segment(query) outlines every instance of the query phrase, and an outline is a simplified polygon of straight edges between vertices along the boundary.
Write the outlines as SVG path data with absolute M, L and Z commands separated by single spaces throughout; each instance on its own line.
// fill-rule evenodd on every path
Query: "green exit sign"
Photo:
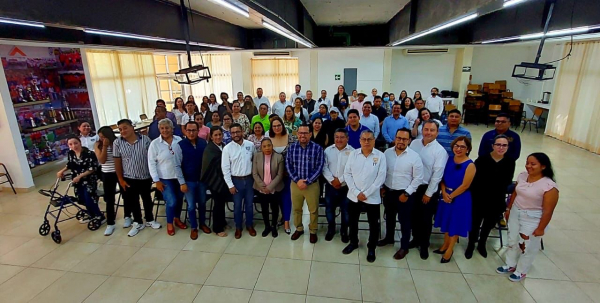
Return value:
M 335 80 L 341 80 L 341 75 L 340 74 L 336 74 L 335 76 Z

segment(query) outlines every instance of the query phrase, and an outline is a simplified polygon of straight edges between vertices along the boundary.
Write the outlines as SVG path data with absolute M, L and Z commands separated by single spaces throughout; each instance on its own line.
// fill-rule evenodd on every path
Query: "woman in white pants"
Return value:
M 550 160 L 545 153 L 534 153 L 528 156 L 526 163 L 526 172 L 519 173 L 516 186 L 505 213 L 508 224 L 508 249 L 506 257 L 506 265 L 497 268 L 497 272 L 502 274 L 511 273 L 509 279 L 514 282 L 521 281 L 527 274 L 541 246 L 541 238 L 544 234 L 545 230 L 551 219 L 559 197 L 559 193 L 554 178 L 554 174 Z

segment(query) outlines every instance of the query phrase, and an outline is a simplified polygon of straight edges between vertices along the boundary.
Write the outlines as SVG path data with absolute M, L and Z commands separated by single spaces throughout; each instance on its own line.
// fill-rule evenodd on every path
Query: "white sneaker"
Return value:
M 132 218 L 130 217 L 125 217 L 124 219 L 124 223 L 123 228 L 127 228 L 131 227 L 131 226 L 133 222 Z
M 144 224 L 140 224 L 136 222 L 135 222 L 131 225 L 133 225 L 131 229 L 128 233 L 128 236 L 131 237 L 132 237 L 138 234 L 139 232 L 140 231 L 145 228 L 145 226 Z
M 154 229 L 160 229 L 162 227 L 161 224 L 155 221 L 149 221 L 151 222 L 146 222 L 146 226 L 149 227 L 153 228 Z
M 106 229 L 104 233 L 105 236 L 109 236 L 113 234 L 115 227 L 115 225 L 107 225 Z

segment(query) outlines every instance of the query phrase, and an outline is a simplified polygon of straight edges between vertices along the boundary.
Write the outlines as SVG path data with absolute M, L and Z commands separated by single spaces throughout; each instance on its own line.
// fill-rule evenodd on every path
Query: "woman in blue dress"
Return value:
M 443 201 L 440 201 L 435 218 L 435 227 L 439 227 L 444 234 L 444 242 L 441 248 L 433 252 L 442 255 L 441 263 L 448 263 L 452 257 L 454 245 L 456 244 L 459 236 L 466 237 L 471 228 L 472 204 L 471 195 L 469 188 L 474 177 L 476 169 L 474 163 L 468 156 L 472 148 L 470 140 L 464 136 L 460 136 L 453 141 L 451 145 L 454 155 L 448 159 L 441 184 L 441 188 Z

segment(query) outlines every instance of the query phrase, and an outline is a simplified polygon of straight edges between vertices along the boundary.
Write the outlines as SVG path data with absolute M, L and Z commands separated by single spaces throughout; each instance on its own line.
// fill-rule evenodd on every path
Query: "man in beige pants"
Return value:
M 292 240 L 297 240 L 300 236 L 304 234 L 304 228 L 302 222 L 302 210 L 305 199 L 311 216 L 309 227 L 311 243 L 316 243 L 318 239 L 317 235 L 318 223 L 318 208 L 319 204 L 320 188 L 318 179 L 321 174 L 324 164 L 324 158 L 323 149 L 318 145 L 310 140 L 310 130 L 308 124 L 302 124 L 299 128 L 297 133 L 298 137 L 298 142 L 291 144 L 288 148 L 286 159 L 286 168 L 292 181 L 291 186 L 292 209 L 294 222 L 296 226 L 296 230 L 291 237 Z

